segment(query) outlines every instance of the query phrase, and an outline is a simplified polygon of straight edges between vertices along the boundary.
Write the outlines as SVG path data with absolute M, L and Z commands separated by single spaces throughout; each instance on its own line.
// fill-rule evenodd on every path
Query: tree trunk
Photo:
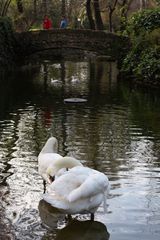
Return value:
M 3 9 L 4 5 L 4 2 L 0 2 L 0 16 L 2 16 Z
M 1 14 L 1 16 L 6 16 L 8 9 L 9 6 L 11 2 L 11 0 L 6 0 L 6 2 L 4 4 Z
M 37 18 L 37 0 L 34 0 L 33 4 L 35 5 L 33 5 L 34 11 L 34 20 L 38 19 Z
M 125 28 L 126 21 L 127 19 L 128 5 L 128 1 L 127 0 L 123 0 L 121 4 L 121 8 L 120 21 L 120 31 L 123 31 Z
M 66 0 L 62 0 L 61 5 L 61 14 L 62 16 L 66 16 Z
M 47 0 L 43 0 L 42 2 L 43 14 L 46 15 L 47 15 Z
M 96 29 L 99 30 L 103 30 L 104 28 L 100 12 L 99 1 L 100 0 L 94 0 L 93 2 L 95 17 L 96 25 Z
M 95 25 L 94 20 L 92 15 L 91 4 L 91 0 L 87 0 L 86 3 L 86 10 L 89 23 L 90 27 L 90 29 L 96 30 L 95 29 Z
M 21 14 L 23 13 L 23 5 L 22 0 L 16 0 L 18 12 Z
M 109 6 L 109 30 L 111 33 L 113 29 L 112 28 L 112 10 Z
M 113 30 L 112 17 L 114 10 L 115 12 L 116 5 L 118 1 L 119 0 L 115 0 L 114 4 L 113 5 L 112 7 L 111 3 L 108 7 L 109 11 L 109 31 L 112 32 Z

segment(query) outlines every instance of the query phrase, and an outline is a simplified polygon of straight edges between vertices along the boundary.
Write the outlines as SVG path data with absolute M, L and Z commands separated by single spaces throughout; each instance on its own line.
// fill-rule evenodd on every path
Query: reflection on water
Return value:
M 63 239 L 70 240 L 76 240 L 74 239 L 81 240 L 90 240 L 88 239 L 97 240 L 108 240 L 109 238 L 109 234 L 105 225 L 97 221 L 77 221 L 73 221 L 64 228 L 58 232 L 58 233 L 55 239 L 58 240 L 65 240 Z
M 96 223 L 101 222 L 103 226 L 101 231 L 107 234 L 106 226 L 112 240 L 119 240 L 146 239 L 158 240 L 160 235 L 159 225 L 160 221 L 160 206 L 159 202 L 160 186 L 160 114 L 159 110 L 160 98 L 158 94 L 132 87 L 117 80 L 117 71 L 115 63 L 97 62 L 88 61 L 84 62 L 55 62 L 44 61 L 40 64 L 35 65 L 32 69 L 26 69 L 15 76 L 2 76 L 0 91 L 0 207 L 0 227 L 4 229 L 0 234 L 0 238 L 11 236 L 15 239 L 25 240 L 36 239 L 62 239 L 61 234 L 66 231 L 72 232 L 72 225 L 66 225 L 62 215 L 55 215 L 52 210 L 40 201 L 43 191 L 42 179 L 37 172 L 37 156 L 44 143 L 50 134 L 56 136 L 59 142 L 59 151 L 62 155 L 67 154 L 77 157 L 87 166 L 92 167 L 107 174 L 111 183 L 111 192 L 109 201 L 108 213 L 104 214 L 100 207 L 95 215 Z M 84 220 L 84 228 L 81 222 L 76 223 L 78 229 L 89 228 L 89 233 L 94 240 L 94 230 L 88 226 L 87 216 L 75 216 L 80 220 Z M 76 104 L 65 103 L 64 98 L 85 98 L 88 102 Z M 75 239 L 82 236 L 79 232 Z
M 62 213 L 58 211 L 59 210 L 53 207 L 49 204 L 43 200 L 40 200 L 38 207 L 39 213 L 39 215 L 43 223 L 50 227 L 50 228 L 55 229 L 57 228 L 58 224 L 63 225 L 63 221 L 65 221 L 65 214 Z
M 66 223 L 66 221 L 64 224 L 64 214 L 63 214 L 59 212 L 54 208 L 43 200 L 40 200 L 38 208 L 39 208 L 39 212 L 42 222 L 43 223 L 50 227 L 51 229 L 55 229 L 59 226 L 61 226 L 59 230 L 57 231 L 56 235 L 55 240 L 76 240 L 74 239 L 81 240 L 90 240 L 88 239 L 97 240 L 108 240 L 109 238 L 109 234 L 105 225 L 100 222 L 96 221 L 92 221 L 84 219 L 81 219 L 81 221 L 74 219 Z M 42 238 L 44 239 L 48 239 L 49 232 Z

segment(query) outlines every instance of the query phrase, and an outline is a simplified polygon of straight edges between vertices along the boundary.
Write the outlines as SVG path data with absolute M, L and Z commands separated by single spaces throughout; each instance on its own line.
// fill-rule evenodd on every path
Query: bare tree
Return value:
M 48 11 L 47 6 L 47 0 L 42 0 L 42 3 L 44 15 L 47 15 Z
M 18 12 L 21 13 L 23 13 L 23 0 L 16 0 Z
M 91 0 L 87 0 L 86 3 L 86 11 L 89 23 L 90 27 L 90 29 L 96 30 L 95 29 L 95 25 L 94 20 L 92 15 L 91 4 Z
M 64 16 L 66 15 L 66 0 L 61 0 L 61 15 Z
M 34 14 L 34 20 L 38 19 L 37 18 L 37 0 L 34 0 L 33 4 L 34 8 L 34 12 L 33 10 Z
M 93 0 L 94 12 L 95 16 L 96 28 L 98 30 L 103 30 L 104 28 L 102 20 L 100 11 L 99 0 Z
M 114 2 L 112 1 L 108 1 L 108 5 L 107 8 L 108 6 L 109 16 L 109 31 L 112 32 L 113 31 L 112 16 L 114 11 L 115 11 L 118 0 L 114 0 Z
M 3 0 L 1 1 L 0 10 L 0 15 L 2 16 L 6 16 L 9 6 L 11 2 L 11 0 Z

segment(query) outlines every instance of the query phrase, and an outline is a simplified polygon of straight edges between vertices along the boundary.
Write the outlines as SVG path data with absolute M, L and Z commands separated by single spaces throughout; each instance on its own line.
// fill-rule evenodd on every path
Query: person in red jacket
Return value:
M 52 25 L 52 23 L 50 19 L 49 19 L 47 15 L 44 17 L 43 24 L 43 29 L 51 29 Z

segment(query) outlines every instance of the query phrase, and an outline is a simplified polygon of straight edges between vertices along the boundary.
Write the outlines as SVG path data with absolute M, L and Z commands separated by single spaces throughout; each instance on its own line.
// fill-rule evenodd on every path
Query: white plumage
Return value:
M 62 157 L 61 155 L 57 153 L 58 149 L 58 142 L 56 138 L 54 137 L 50 137 L 45 144 L 38 156 L 38 171 L 41 176 L 42 176 L 43 180 L 49 183 L 51 183 L 50 179 L 50 175 L 47 173 L 47 169 L 50 168 L 56 160 Z
M 84 213 L 87 212 L 93 214 L 103 201 L 105 208 L 106 204 L 106 200 L 109 189 L 109 183 L 108 179 L 106 175 L 100 172 L 87 167 L 79 166 L 75 166 L 71 168 L 71 164 L 74 158 L 66 157 L 57 160 L 57 167 L 56 172 L 58 172 L 62 166 L 65 167 L 70 165 L 69 171 L 64 172 L 60 177 L 56 178 L 56 180 L 50 185 L 48 193 L 43 195 L 44 200 L 60 210 L 68 214 Z M 61 164 L 61 160 L 66 165 L 64 166 Z M 58 167 L 59 164 L 59 169 Z

